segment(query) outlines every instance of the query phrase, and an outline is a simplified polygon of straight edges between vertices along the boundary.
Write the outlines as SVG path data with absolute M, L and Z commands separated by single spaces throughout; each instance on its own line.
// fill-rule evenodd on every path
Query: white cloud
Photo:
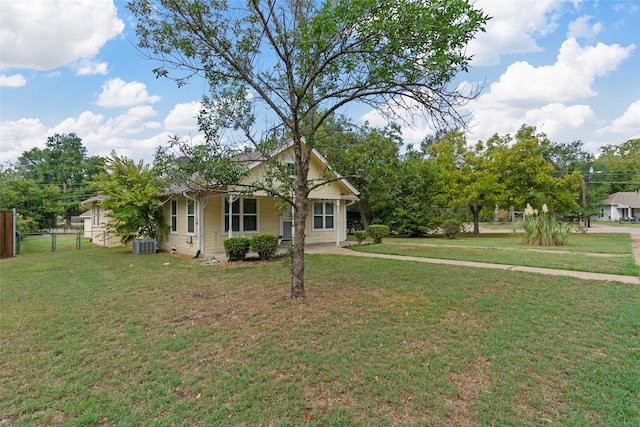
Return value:
M 51 133 L 57 133 L 61 134 L 73 132 L 82 138 L 82 135 L 91 132 L 100 127 L 105 118 L 103 115 L 94 113 L 89 111 L 84 111 L 76 118 L 67 118 L 51 129 Z
M 628 57 L 635 46 L 622 47 L 618 45 L 605 45 L 600 43 L 595 46 L 581 47 L 575 39 L 569 39 L 562 44 L 555 63 L 547 66 L 535 67 L 525 62 L 517 62 L 508 67 L 498 81 L 490 85 L 489 91 L 467 105 L 461 112 L 473 115 L 470 125 L 469 141 L 485 140 L 497 133 L 502 134 L 515 131 L 523 124 L 538 126 L 553 139 L 559 141 L 573 141 L 587 129 L 594 131 L 600 124 L 590 106 L 574 103 L 579 100 L 597 95 L 592 87 L 595 79 L 615 69 L 624 59 Z M 405 142 L 416 144 L 434 132 L 425 119 L 412 122 L 412 126 L 402 125 L 402 131 Z M 384 126 L 389 122 L 379 111 L 371 111 L 361 116 L 361 121 L 367 121 L 373 126 Z M 628 114 L 633 117 L 635 109 Z M 468 83 L 463 82 L 460 87 Z
M 587 105 L 574 105 L 568 106 L 558 103 L 552 103 L 537 109 L 530 110 L 525 113 L 522 123 L 535 126 L 540 130 L 552 136 L 554 140 L 564 142 L 569 142 L 574 139 L 577 130 L 592 125 L 596 120 L 595 115 L 591 108 Z
M 16 74 L 12 75 L 0 75 L 0 86 L 9 87 L 21 87 L 26 85 L 26 79 L 20 74 Z
M 36 118 L 23 118 L 15 121 L 5 121 L 0 123 L 0 132 L 2 144 L 2 149 L 0 152 L 0 162 L 14 161 L 24 152 L 36 147 L 44 148 L 46 140 L 46 127 Z
M 473 114 L 470 140 L 485 140 L 497 133 L 502 134 L 516 130 L 523 124 L 532 125 L 547 133 L 551 139 L 560 142 L 572 141 L 594 133 L 598 126 L 602 126 L 590 106 L 572 103 L 579 100 L 596 96 L 593 86 L 595 79 L 615 70 L 622 61 L 628 57 L 635 47 L 634 45 L 624 47 L 599 43 L 594 46 L 581 47 L 574 38 L 565 41 L 560 48 L 556 62 L 550 65 L 535 67 L 525 62 L 517 62 L 509 66 L 496 82 L 490 85 L 489 91 L 467 105 L 465 110 Z
M 629 106 L 623 115 L 613 120 L 610 127 L 606 130 L 617 133 L 629 133 L 634 134 L 636 138 L 640 133 L 640 100 L 637 100 Z
M 596 23 L 592 25 L 588 22 L 594 17 L 585 15 L 578 18 L 574 21 L 570 23 L 568 27 L 569 29 L 567 36 L 569 38 L 577 38 L 584 37 L 589 38 L 593 37 L 601 32 L 602 28 L 602 23 Z
M 159 122 L 146 121 L 158 114 L 151 106 L 137 106 L 130 108 L 127 112 L 112 118 L 108 118 L 102 115 L 87 111 L 83 112 L 76 118 L 68 118 L 48 131 L 48 134 L 75 132 L 82 140 L 83 144 L 87 149 L 89 155 L 108 156 L 113 149 L 120 155 L 124 155 L 137 161 L 142 159 L 147 162 L 151 162 L 156 147 L 167 142 L 170 137 L 168 133 L 163 132 L 151 137 L 137 136 L 145 133 L 150 129 L 155 129 L 159 127 Z
M 2 1 L 2 12 L 0 16 L 0 49 L 2 53 L 0 68 L 28 68 L 40 70 L 50 70 L 81 58 L 93 58 L 105 43 L 123 31 L 124 23 L 117 16 L 117 10 L 113 0 L 30 0 L 28 1 Z
M 136 81 L 128 83 L 119 78 L 115 78 L 106 82 L 103 86 L 103 91 L 98 97 L 96 104 L 100 106 L 109 107 L 118 107 L 139 105 L 148 103 L 151 104 L 160 100 L 160 96 L 153 96 L 149 95 L 146 89 L 146 85 Z
M 82 59 L 72 64 L 72 68 L 76 69 L 76 75 L 80 76 L 89 75 L 106 75 L 108 72 L 108 64 L 105 62 L 97 62 L 90 60 L 86 59 Z
M 487 23 L 486 32 L 478 34 L 468 45 L 468 53 L 474 55 L 473 66 L 495 65 L 500 62 L 500 56 L 505 54 L 538 52 L 543 49 L 537 44 L 536 39 L 545 35 L 557 28 L 558 11 L 563 5 L 563 0 L 498 1 L 494 0 L 478 0 L 473 4 L 492 17 Z
M 75 133 L 80 137 L 90 156 L 96 155 L 105 156 L 109 155 L 112 150 L 136 160 L 142 159 L 149 163 L 152 159 L 156 148 L 167 143 L 171 136 L 168 132 L 161 132 L 149 137 L 149 132 L 161 128 L 161 122 L 151 120 L 158 114 L 151 106 L 142 105 L 130 108 L 124 113 L 112 118 L 86 110 L 76 117 L 69 117 L 50 128 L 44 125 L 39 119 L 31 118 L 24 118 L 19 120 L 0 122 L 0 130 L 2 149 L 0 153 L 0 162 L 12 162 L 25 152 L 35 147 L 44 148 L 48 136 L 58 133 L 62 134 Z
M 186 130 L 198 130 L 197 117 L 202 107 L 201 102 L 195 100 L 194 102 L 178 104 L 172 109 L 165 119 L 164 122 L 165 129 L 169 131 Z
M 613 10 L 617 12 L 622 12 L 630 14 L 633 13 L 640 11 L 640 4 L 639 6 L 636 2 L 630 1 L 622 1 L 617 3 L 613 6 Z
M 546 66 L 534 67 L 526 62 L 517 62 L 509 66 L 498 82 L 491 84 L 489 93 L 482 96 L 478 102 L 520 104 L 524 106 L 533 106 L 551 102 L 567 101 L 589 97 L 596 95 L 592 88 L 595 77 L 601 76 L 615 69 L 621 61 L 628 57 L 635 46 L 622 47 L 616 44 L 610 45 L 599 43 L 595 46 L 589 46 L 582 48 L 572 37 L 563 43 L 558 54 L 556 63 Z

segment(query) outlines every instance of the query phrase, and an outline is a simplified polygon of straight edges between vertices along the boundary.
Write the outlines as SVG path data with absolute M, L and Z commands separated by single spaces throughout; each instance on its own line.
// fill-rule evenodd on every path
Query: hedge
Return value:
M 251 246 L 251 240 L 246 237 L 234 237 L 227 239 L 223 242 L 226 254 L 229 261 L 242 261 L 245 257 Z

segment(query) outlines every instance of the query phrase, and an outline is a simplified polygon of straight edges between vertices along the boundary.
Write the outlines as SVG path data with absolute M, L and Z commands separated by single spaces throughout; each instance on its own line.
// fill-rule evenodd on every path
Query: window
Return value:
M 249 198 L 239 198 L 231 204 L 231 211 L 232 231 L 237 232 L 252 232 L 258 230 L 257 221 L 258 216 L 257 207 L 257 199 Z M 229 232 L 229 217 L 230 213 L 229 208 L 229 200 L 225 197 L 224 210 L 224 228 L 225 232 Z
M 173 200 L 171 201 L 170 224 L 170 232 L 174 234 L 178 232 L 177 228 L 178 218 L 178 202 L 177 200 Z
M 257 231 L 257 199 L 243 199 L 243 231 Z
M 187 234 L 195 234 L 195 201 L 193 200 L 189 200 L 188 198 L 187 203 Z
M 93 226 L 99 226 L 100 224 L 100 206 L 96 204 L 93 204 L 92 208 Z
M 334 228 L 334 206 L 333 202 L 314 202 L 313 207 L 313 230 L 330 230 Z
M 297 171 L 295 163 L 288 161 L 285 164 L 285 169 L 288 177 L 292 178 L 296 178 L 297 176 Z

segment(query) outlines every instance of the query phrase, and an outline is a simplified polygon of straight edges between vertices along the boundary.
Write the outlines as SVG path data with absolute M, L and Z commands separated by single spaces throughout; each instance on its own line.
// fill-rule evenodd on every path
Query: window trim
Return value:
M 172 199 L 170 203 L 170 233 L 173 234 L 178 234 L 178 200 L 176 199 Z M 175 221 L 175 227 L 174 224 L 174 219 Z
M 191 236 L 195 235 L 196 229 L 196 201 L 192 199 L 187 198 L 185 207 L 186 213 L 186 221 L 185 225 L 186 231 L 186 235 L 190 235 Z M 189 231 L 189 220 L 191 216 L 193 219 L 193 231 Z M 189 205 L 192 204 L 193 208 L 193 212 L 191 215 L 189 212 Z
M 337 208 L 333 201 L 319 201 L 313 202 L 312 209 L 312 231 L 336 231 L 336 220 Z M 316 228 L 316 217 L 322 217 L 323 228 Z M 332 217 L 332 227 L 330 228 L 326 227 L 326 220 L 328 217 Z M 321 204 L 322 208 L 322 214 L 316 214 L 316 204 Z M 326 208 L 327 204 L 332 206 L 333 213 L 329 215 L 326 212 Z
M 258 233 L 260 230 L 260 220 L 259 222 L 260 205 L 258 197 L 252 197 L 238 196 L 238 199 L 234 201 L 230 208 L 231 212 L 227 213 L 226 210 L 229 201 L 228 197 L 224 197 L 224 201 L 222 203 L 222 225 L 221 229 L 223 233 L 227 234 L 229 233 L 228 224 L 229 224 L 228 215 L 236 216 L 239 218 L 238 223 L 239 230 L 232 230 L 232 234 L 249 234 Z M 244 204 L 245 200 L 255 200 L 256 206 L 255 213 L 246 214 L 245 211 Z M 251 216 L 255 217 L 256 230 L 245 230 L 244 226 L 245 224 L 245 218 Z M 237 214 L 232 212 L 233 206 L 237 201 L 239 204 L 239 211 Z

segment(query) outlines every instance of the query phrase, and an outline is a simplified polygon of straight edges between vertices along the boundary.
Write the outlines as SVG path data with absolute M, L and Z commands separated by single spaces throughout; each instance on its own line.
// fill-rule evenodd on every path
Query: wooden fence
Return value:
M 14 225 L 15 217 L 14 211 L 10 210 L 2 210 L 0 213 L 0 258 L 12 257 L 14 255 L 15 223 Z

